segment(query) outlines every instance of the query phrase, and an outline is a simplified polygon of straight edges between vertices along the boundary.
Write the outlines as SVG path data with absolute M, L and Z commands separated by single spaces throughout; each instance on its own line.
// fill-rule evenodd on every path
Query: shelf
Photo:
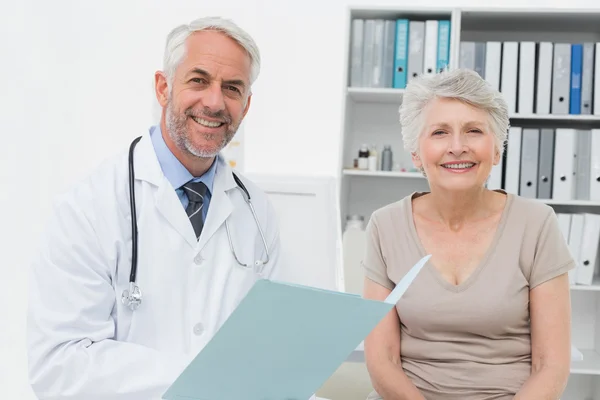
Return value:
M 395 103 L 399 105 L 401 104 L 403 93 L 404 95 L 404 89 L 378 88 L 348 87 L 347 92 L 351 99 L 356 102 L 377 103 Z
M 376 19 L 391 19 L 402 18 L 422 20 L 429 19 L 452 19 L 453 8 L 437 7 L 431 7 L 413 8 L 398 6 L 374 6 L 364 7 L 360 6 L 358 7 L 350 7 L 351 18 Z
M 541 201 L 549 205 L 554 205 L 575 206 L 598 207 L 600 207 L 600 201 L 573 200 L 563 200 L 543 199 L 538 199 Z
M 371 171 L 365 170 L 345 169 L 343 171 L 343 175 L 350 176 L 364 176 L 375 177 L 398 178 L 409 178 L 426 179 L 420 172 L 411 172 L 389 171 Z
M 600 375 L 600 354 L 593 350 L 580 350 L 583 356 L 583 360 L 579 361 L 573 361 L 571 364 L 571 374 Z
M 600 127 L 600 115 L 582 115 L 560 114 L 514 114 L 510 116 L 510 124 L 514 126 L 529 127 L 535 127 L 539 128 L 543 127 L 556 128 L 570 128 L 591 129 Z
M 600 291 L 600 277 L 596 276 L 594 276 L 593 280 L 591 285 L 586 285 L 574 284 L 570 286 L 572 291 Z
M 512 125 L 519 125 L 524 123 L 532 125 L 550 125 L 559 127 L 576 125 L 586 127 L 600 127 L 600 115 L 583 115 L 561 114 L 513 114 L 509 116 Z M 405 89 L 356 87 L 347 87 L 348 96 L 355 102 L 401 104 Z
M 500 8 L 484 7 L 461 8 L 461 35 L 464 31 L 487 32 L 506 32 L 508 23 L 515 28 L 521 40 L 528 40 L 531 34 L 541 32 L 556 32 L 571 35 L 585 33 L 595 34 L 598 30 L 597 19 L 597 10 L 557 8 L 550 8 L 531 10 L 526 10 L 519 8 L 508 9 L 504 7 Z
M 579 121 L 600 122 L 600 115 L 585 115 L 563 114 L 512 114 L 510 117 L 511 120 L 538 120 L 559 121 L 564 120 L 575 121 Z

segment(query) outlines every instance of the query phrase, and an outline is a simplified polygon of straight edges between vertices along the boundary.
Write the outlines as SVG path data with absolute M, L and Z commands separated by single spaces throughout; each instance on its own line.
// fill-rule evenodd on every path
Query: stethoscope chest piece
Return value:
M 134 311 L 139 307 L 142 301 L 142 294 L 140 288 L 136 283 L 137 267 L 138 245 L 138 235 L 134 183 L 135 179 L 134 162 L 134 148 L 142 137 L 138 137 L 130 144 L 128 161 L 129 167 L 129 185 L 131 220 L 132 242 L 131 268 L 129 280 L 129 288 L 123 290 L 121 298 L 122 304 Z M 257 260 L 252 263 L 246 264 L 239 260 L 235 251 L 230 234 L 228 221 L 224 220 L 231 252 L 239 265 L 245 268 L 253 268 L 261 272 L 264 267 L 269 261 L 269 251 L 264 234 L 251 201 L 250 194 L 236 174 L 232 172 L 233 177 L 240 190 L 244 193 L 245 200 L 250 208 L 262 240 L 265 251 L 266 260 Z
M 121 299 L 123 304 L 128 307 L 133 311 L 137 309 L 141 303 L 142 297 L 141 291 L 138 285 L 133 282 L 129 282 L 129 290 L 124 290 L 122 294 L 122 298 Z

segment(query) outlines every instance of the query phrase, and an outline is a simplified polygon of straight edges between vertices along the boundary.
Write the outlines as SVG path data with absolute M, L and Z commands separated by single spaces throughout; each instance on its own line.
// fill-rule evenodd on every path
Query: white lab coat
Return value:
M 30 382 L 39 399 L 115 400 L 158 399 L 192 359 L 207 343 L 259 277 L 270 278 L 276 272 L 279 256 L 279 233 L 274 211 L 265 194 L 238 173 L 250 193 L 270 251 L 270 261 L 261 273 L 241 268 L 234 259 L 229 246 L 224 223 L 227 217 L 236 253 L 242 262 L 249 263 L 266 256 L 258 230 L 250 209 L 233 179 L 231 169 L 220 156 L 207 219 L 199 241 L 173 188 L 163 174 L 148 134 L 138 144 L 135 151 L 136 193 L 139 239 L 138 268 L 137 280 L 143 295 L 141 307 L 133 312 L 121 303 L 121 292 L 128 287 L 131 257 L 131 235 L 127 151 L 103 164 L 100 168 L 58 200 L 41 245 L 41 250 L 32 267 L 29 287 L 28 344 Z

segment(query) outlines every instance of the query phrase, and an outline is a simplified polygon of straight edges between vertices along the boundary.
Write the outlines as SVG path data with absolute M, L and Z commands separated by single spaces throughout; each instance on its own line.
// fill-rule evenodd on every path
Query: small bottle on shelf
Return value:
M 392 171 L 393 159 L 393 154 L 391 149 L 391 145 L 385 145 L 382 153 L 381 160 L 381 169 L 384 171 Z
M 359 150 L 358 159 L 358 168 L 362 170 L 367 170 L 368 168 L 368 163 L 369 151 L 366 144 L 361 145 L 361 146 Z
M 377 171 L 378 167 L 378 155 L 376 149 L 376 148 L 373 144 L 369 150 L 368 163 L 368 170 L 371 171 Z

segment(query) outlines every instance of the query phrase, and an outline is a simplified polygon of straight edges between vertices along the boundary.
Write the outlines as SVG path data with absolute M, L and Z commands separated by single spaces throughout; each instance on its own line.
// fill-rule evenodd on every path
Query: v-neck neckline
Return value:
M 495 190 L 507 196 L 505 204 L 493 238 L 488 247 L 484 255 L 476 267 L 463 282 L 457 285 L 453 284 L 444 278 L 431 259 L 428 262 L 428 269 L 441 286 L 450 291 L 458 293 L 464 291 L 473 284 L 477 277 L 485 268 L 496 249 L 505 227 L 508 217 L 510 208 L 513 202 L 514 196 L 510 193 L 508 193 L 503 190 Z M 420 257 L 424 257 L 428 254 L 425 249 L 417 232 L 413 212 L 413 206 L 412 201 L 416 198 L 428 193 L 426 192 L 413 192 L 407 199 L 408 203 L 407 208 L 407 213 L 408 223 L 413 241 L 419 250 Z

